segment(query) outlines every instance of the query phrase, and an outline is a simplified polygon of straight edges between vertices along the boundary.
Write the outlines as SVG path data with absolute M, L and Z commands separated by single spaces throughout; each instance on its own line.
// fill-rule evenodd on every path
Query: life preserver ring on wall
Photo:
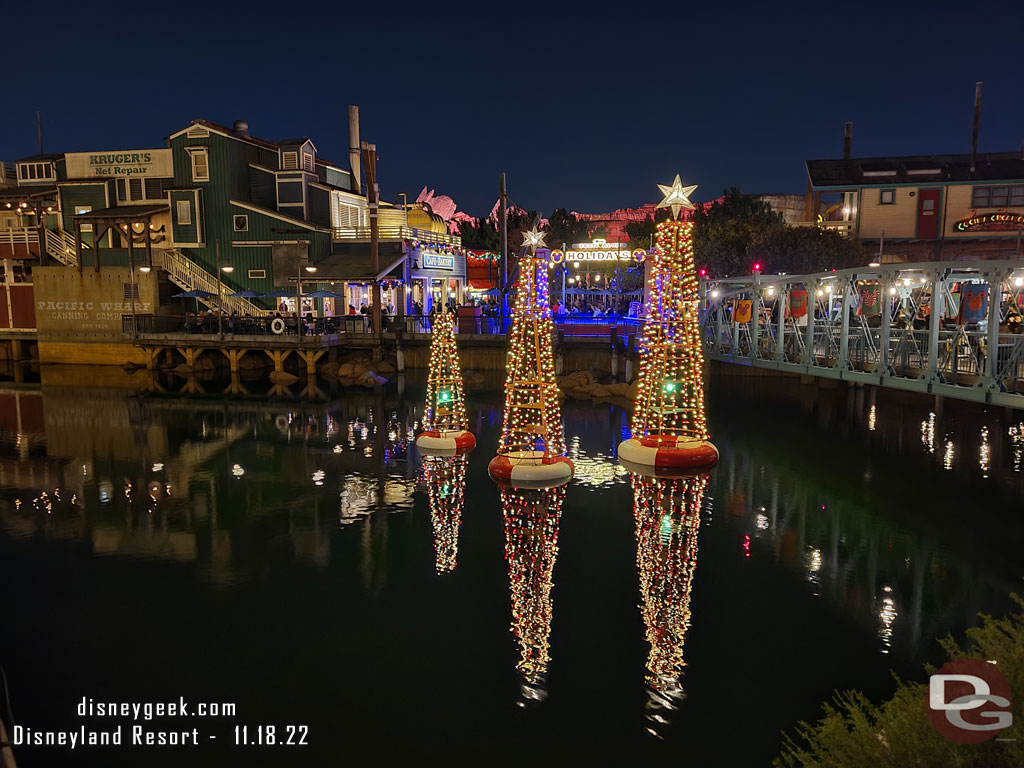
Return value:
M 283 414 L 279 414 L 275 420 L 275 425 L 277 429 L 283 432 L 287 430 L 289 425 L 289 421 L 287 417 Z
M 488 464 L 488 473 L 492 479 L 500 484 L 516 487 L 541 489 L 557 487 L 570 481 L 574 473 L 574 467 L 570 459 L 564 456 L 545 456 L 542 451 L 527 451 L 512 451 L 508 454 L 495 456 Z
M 691 440 L 673 435 L 661 435 L 653 434 L 642 438 L 634 437 L 623 441 L 618 448 L 619 458 L 632 463 L 649 467 L 679 470 L 712 467 L 719 461 L 719 450 L 709 441 Z
M 471 432 L 464 430 L 430 430 L 420 433 L 416 438 L 415 443 L 420 452 L 426 455 L 449 456 L 466 454 L 474 449 L 476 445 L 476 438 Z
M 286 326 L 285 322 L 281 317 L 276 317 L 271 320 L 270 329 L 274 334 L 279 335 L 285 332 Z

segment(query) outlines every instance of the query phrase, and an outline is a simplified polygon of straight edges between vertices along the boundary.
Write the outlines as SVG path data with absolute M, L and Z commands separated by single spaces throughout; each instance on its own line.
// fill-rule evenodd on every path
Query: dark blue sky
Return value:
M 46 151 L 74 151 L 162 146 L 164 138 L 196 116 L 227 124 L 245 118 L 253 135 L 273 139 L 308 134 L 326 158 L 346 162 L 348 103 L 362 108 L 362 138 L 377 144 L 383 196 L 432 186 L 472 214 L 486 214 L 496 197 L 498 172 L 505 170 L 514 202 L 548 212 L 556 205 L 594 212 L 651 202 L 676 173 L 700 186 L 694 199 L 711 199 L 733 184 L 748 192 L 805 191 L 805 159 L 840 156 L 844 120 L 854 121 L 854 156 L 969 152 L 974 81 L 985 81 L 980 151 L 1019 151 L 1024 132 L 1024 3 L 869 2 L 810 3 L 737 3 L 607 4 L 418 3 L 415 10 L 396 3 L 312 3 L 78 4 L 74 9 L 18 3 L 4 11 L 7 71 L 0 127 L 0 159 L 14 159 L 35 152 L 35 109 L 42 109 Z

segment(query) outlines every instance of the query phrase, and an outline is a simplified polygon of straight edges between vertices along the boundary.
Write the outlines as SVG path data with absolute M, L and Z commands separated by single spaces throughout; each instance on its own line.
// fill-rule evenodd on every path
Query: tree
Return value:
M 772 232 L 784 228 L 783 217 L 763 201 L 742 195 L 738 188 L 733 187 L 725 192 L 722 200 L 716 201 L 709 206 L 699 206 L 692 212 L 691 219 L 694 223 L 693 237 L 696 266 L 707 268 L 714 276 L 727 276 L 749 273 L 753 262 L 748 255 L 748 247 L 763 240 Z
M 807 274 L 864 265 L 869 259 L 865 249 L 859 241 L 850 239 L 834 230 L 816 227 L 786 227 L 766 232 L 761 239 L 748 247 L 747 254 L 749 263 L 760 262 L 767 273 Z
M 652 244 L 657 224 L 667 219 L 669 215 L 668 209 L 659 209 L 653 217 L 649 216 L 641 220 L 627 222 L 625 229 L 631 248 L 638 248 L 649 249 Z
M 459 234 L 462 240 L 463 247 L 473 250 L 496 251 L 500 250 L 500 235 L 496 227 L 488 218 L 474 218 L 469 221 L 462 221 L 459 225 Z
M 1022 724 L 1020 698 L 1013 700 L 1013 724 L 993 740 L 982 744 L 962 745 L 948 740 L 931 725 L 927 714 L 928 688 L 924 683 L 899 681 L 895 696 L 877 706 L 856 690 L 836 694 L 832 703 L 823 705 L 824 717 L 815 723 L 800 722 L 793 733 L 785 734 L 781 754 L 773 764 L 778 768 L 861 768 L 865 766 L 889 766 L 893 768 L 916 768 L 920 766 L 956 766 L 960 768 L 1008 768 L 1024 765 L 1024 728 Z M 961 649 L 951 636 L 939 641 L 949 660 L 967 657 L 994 661 L 1014 692 L 1024 691 L 1024 614 L 1012 613 L 1001 619 L 981 615 L 982 625 L 967 630 L 968 647 Z M 1023 609 L 1024 601 L 1016 593 L 1010 597 Z
M 551 248 L 560 248 L 563 243 L 568 245 L 585 241 L 588 236 L 586 223 L 580 220 L 572 213 L 563 208 L 558 208 L 553 211 L 549 219 L 546 231 L 548 235 L 546 241 Z

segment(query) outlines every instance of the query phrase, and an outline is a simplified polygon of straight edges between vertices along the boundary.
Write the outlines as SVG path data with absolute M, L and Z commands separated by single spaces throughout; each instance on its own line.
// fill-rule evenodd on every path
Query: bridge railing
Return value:
M 806 275 L 761 275 L 702 282 L 701 323 L 708 358 L 949 395 L 1024 408 L 1024 268 L 1017 262 L 991 262 L 906 264 Z M 798 291 L 797 317 L 789 298 Z

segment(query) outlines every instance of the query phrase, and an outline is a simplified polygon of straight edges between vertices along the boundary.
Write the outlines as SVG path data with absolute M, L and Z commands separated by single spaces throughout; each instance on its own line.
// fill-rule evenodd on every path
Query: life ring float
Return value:
M 275 335 L 283 334 L 286 328 L 285 322 L 281 317 L 276 317 L 271 320 L 270 329 Z
M 420 433 L 416 438 L 415 442 L 418 449 L 425 455 L 448 456 L 467 454 L 476 447 L 476 438 L 471 432 L 464 430 L 429 430 Z
M 558 487 L 570 481 L 574 473 L 574 467 L 570 459 L 564 456 L 545 455 L 542 451 L 522 450 L 496 456 L 488 463 L 488 472 L 492 480 L 500 484 L 515 487 L 541 489 Z
M 674 435 L 652 434 L 644 437 L 632 437 L 619 444 L 618 455 L 620 459 L 635 464 L 659 469 L 678 470 L 709 468 L 717 464 L 719 457 L 718 449 L 708 440 L 694 440 Z
M 287 431 L 289 424 L 288 418 L 284 414 L 279 414 L 275 420 L 275 425 L 277 429 L 283 432 Z

